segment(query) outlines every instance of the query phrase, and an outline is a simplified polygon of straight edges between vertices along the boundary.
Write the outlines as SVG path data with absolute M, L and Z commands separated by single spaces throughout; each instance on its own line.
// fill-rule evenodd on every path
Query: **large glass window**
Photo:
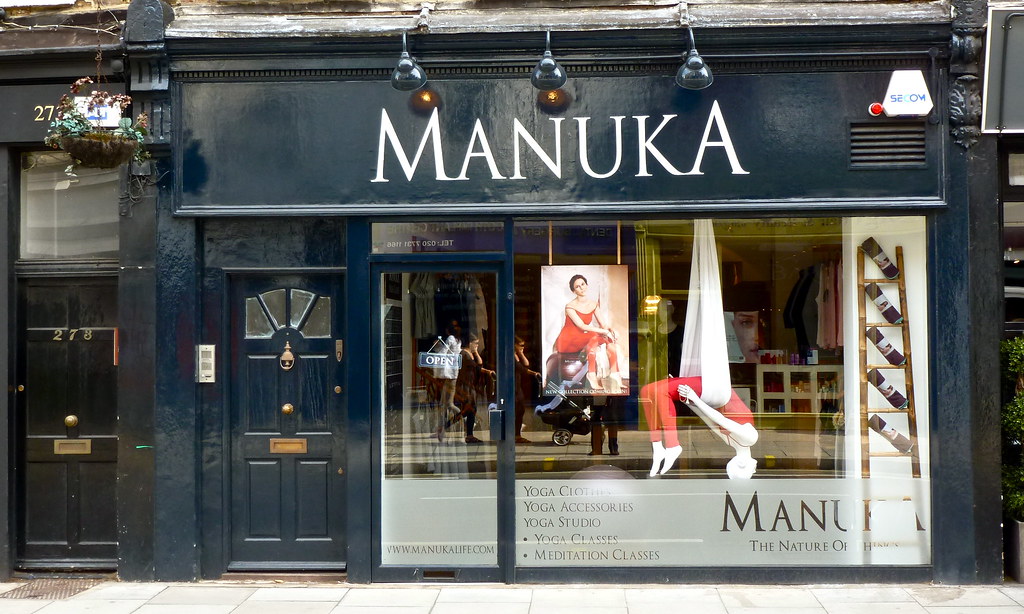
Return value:
M 384 565 L 491 566 L 497 565 L 497 447 L 489 436 L 489 408 L 497 406 L 497 367 L 496 274 L 446 270 L 384 273 L 380 279 L 382 432 L 381 559 Z
M 79 259 L 118 258 L 118 239 L 119 171 L 115 169 L 90 169 L 79 167 L 72 176 L 64 172 L 72 162 L 64 152 L 26 153 L 22 159 L 20 239 L 20 258 L 25 259 Z
M 719 219 L 705 225 L 689 219 L 630 222 L 519 222 L 515 228 L 515 279 L 518 380 L 517 411 L 524 423 L 516 444 L 516 561 L 524 566 L 923 565 L 930 562 L 926 267 L 925 219 L 920 217 Z

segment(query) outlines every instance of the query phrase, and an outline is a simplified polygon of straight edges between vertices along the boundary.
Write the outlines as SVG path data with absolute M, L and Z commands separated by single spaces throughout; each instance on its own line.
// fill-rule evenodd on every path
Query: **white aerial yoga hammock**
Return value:
M 712 408 L 720 408 L 728 402 L 732 395 L 718 257 L 712 220 L 694 220 L 694 239 L 687 307 L 682 346 L 682 355 L 679 372 L 680 377 L 701 377 L 701 399 Z

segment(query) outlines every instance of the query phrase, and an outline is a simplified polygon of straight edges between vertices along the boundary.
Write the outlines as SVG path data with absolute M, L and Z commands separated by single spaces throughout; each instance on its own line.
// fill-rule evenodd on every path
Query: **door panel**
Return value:
M 22 567 L 114 568 L 116 564 L 116 511 L 115 496 L 117 457 L 116 425 L 117 409 L 116 369 L 114 348 L 117 312 L 117 295 L 115 279 L 86 279 L 24 280 L 19 284 L 20 344 L 19 378 L 26 388 L 17 394 L 20 471 L 17 477 L 19 526 L 17 564 Z M 64 443 L 76 444 L 75 453 L 68 453 Z
M 336 339 L 340 339 L 341 275 L 242 276 L 232 280 L 232 373 L 231 432 L 231 552 L 229 569 L 344 569 L 345 544 L 343 396 L 340 390 L 342 365 L 334 351 Z
M 502 405 L 498 319 L 500 274 L 497 270 L 452 263 L 429 270 L 380 272 L 376 277 L 379 305 L 377 390 L 382 480 L 379 485 L 380 540 L 375 577 L 383 580 L 422 579 L 427 570 L 439 577 L 493 581 L 504 579 L 498 491 L 502 455 L 508 452 L 497 412 Z

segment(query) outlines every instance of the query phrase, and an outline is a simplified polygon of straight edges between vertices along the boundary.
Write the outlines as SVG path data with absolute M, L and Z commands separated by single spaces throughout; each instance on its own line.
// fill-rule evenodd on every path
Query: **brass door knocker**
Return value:
M 287 372 L 293 368 L 295 360 L 294 354 L 291 352 L 290 343 L 286 341 L 284 350 L 279 359 L 280 367 Z

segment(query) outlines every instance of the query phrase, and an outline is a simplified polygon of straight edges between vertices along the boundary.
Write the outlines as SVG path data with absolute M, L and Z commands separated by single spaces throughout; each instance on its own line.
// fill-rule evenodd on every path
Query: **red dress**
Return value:
M 567 314 L 563 327 L 555 341 L 555 350 L 562 354 L 575 354 L 585 350 L 587 354 L 587 373 L 596 373 L 596 365 L 595 354 L 599 345 L 606 344 L 610 371 L 618 371 L 616 351 L 609 338 L 605 335 L 583 330 Z M 584 313 L 574 310 L 584 324 L 589 326 L 593 320 L 596 308 L 590 312 Z

